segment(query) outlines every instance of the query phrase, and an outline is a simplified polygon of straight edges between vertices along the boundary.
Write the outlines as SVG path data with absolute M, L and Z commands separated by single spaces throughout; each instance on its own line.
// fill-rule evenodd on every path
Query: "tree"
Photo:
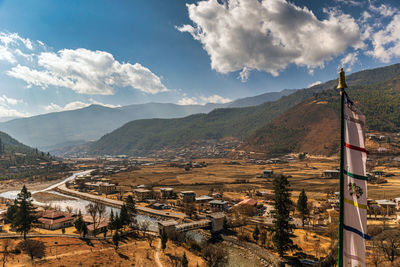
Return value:
M 186 255 L 185 251 L 182 257 L 181 262 L 182 267 L 188 267 L 188 261 Z
M 111 210 L 110 215 L 108 228 L 112 231 L 111 232 L 115 229 L 115 221 L 114 214 L 113 210 Z
M 136 213 L 135 201 L 134 200 L 132 196 L 130 194 L 126 199 L 125 203 L 128 213 L 130 217 L 134 216 Z
M 32 261 L 35 257 L 37 258 L 41 258 L 45 256 L 45 247 L 44 243 L 38 240 L 29 239 L 27 240 L 21 241 L 17 246 L 16 248 L 22 251 L 30 256 Z
M 216 245 L 215 245 L 210 244 L 204 247 L 203 246 L 202 252 L 203 258 L 208 262 L 209 266 L 224 266 L 227 261 L 227 257 L 226 256 L 228 255 L 227 251 L 224 246 L 220 244 Z
M 286 176 L 281 175 L 276 177 L 273 182 L 275 197 L 275 210 L 273 211 L 274 223 L 273 229 L 274 229 L 273 243 L 280 256 L 282 258 L 286 251 L 294 247 L 291 237 L 293 237 L 292 230 L 294 229 L 294 225 L 291 223 L 290 210 L 292 203 L 290 196 L 290 185 L 288 180 Z
M 391 230 L 386 230 L 374 237 L 374 242 L 375 240 L 377 246 L 382 252 L 385 256 L 385 257 L 388 261 L 393 262 L 396 258 L 396 257 L 400 255 L 400 230 L 394 229 L 389 229 Z
M 24 185 L 21 191 L 17 196 L 16 201 L 17 207 L 16 212 L 13 219 L 11 223 L 12 227 L 16 229 L 17 232 L 23 234 L 24 240 L 26 240 L 26 236 L 33 226 L 33 225 L 37 220 L 34 207 L 33 208 L 31 194 Z
M 253 232 L 253 239 L 257 242 L 259 238 L 260 231 L 259 230 L 258 226 L 257 224 Z
M 168 236 L 166 231 L 165 230 L 161 230 L 160 235 L 161 243 L 162 247 L 161 245 L 163 251 L 165 250 L 168 239 Z
M 83 219 L 82 216 L 80 209 L 77 217 L 77 218 L 74 223 L 74 225 L 79 234 L 82 234 L 83 232 L 83 228 L 84 226 L 82 225 L 86 225 L 86 224 Z
M 13 204 L 8 207 L 7 209 L 6 218 L 8 222 L 12 223 L 14 220 L 18 210 L 18 204 L 17 199 L 15 199 Z
M 65 234 L 66 231 L 65 228 L 60 229 L 62 230 L 62 234 Z
M 8 258 L 11 253 L 12 247 L 14 243 L 15 242 L 11 239 L 3 239 L 2 242 L 2 248 L 3 246 L 2 255 L 3 253 L 2 262 L 2 266 L 5 267 L 6 263 Z
M 94 228 L 92 229 L 96 230 L 98 226 L 101 222 L 102 221 L 102 217 L 104 214 L 106 210 L 106 208 L 104 204 L 96 202 L 97 203 L 89 203 L 86 207 L 87 212 L 89 213 L 92 218 Z M 94 233 L 96 232 L 95 230 Z
M 120 211 L 119 220 L 120 218 L 121 224 L 122 226 L 126 226 L 130 224 L 130 220 L 127 208 L 125 204 L 123 204 Z
M 114 235 L 113 236 L 113 240 L 112 238 L 113 242 L 114 246 L 115 246 L 115 250 L 117 250 L 119 245 L 120 237 L 118 233 L 118 231 L 115 231 Z
M 297 204 L 297 209 L 299 212 L 301 217 L 302 223 L 302 227 L 304 227 L 304 222 L 309 215 L 310 212 L 308 206 L 308 199 L 304 189 L 303 188 L 299 196 Z

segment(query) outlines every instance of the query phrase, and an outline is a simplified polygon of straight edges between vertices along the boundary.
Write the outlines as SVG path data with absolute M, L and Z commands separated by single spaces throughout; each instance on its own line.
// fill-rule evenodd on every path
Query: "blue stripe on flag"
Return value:
M 363 233 L 360 231 L 352 227 L 345 225 L 343 225 L 344 229 L 355 233 L 359 235 L 363 238 L 367 240 L 371 240 L 372 239 L 371 236 L 368 235 Z

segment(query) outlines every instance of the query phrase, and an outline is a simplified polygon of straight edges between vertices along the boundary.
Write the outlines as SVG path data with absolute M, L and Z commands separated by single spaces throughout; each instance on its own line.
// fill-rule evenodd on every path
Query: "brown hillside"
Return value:
M 275 155 L 293 152 L 306 152 L 311 154 L 326 155 L 330 155 L 334 154 L 338 151 L 339 135 L 339 119 L 336 113 L 330 105 L 323 101 L 317 101 L 314 99 L 302 103 L 292 108 L 259 130 L 243 143 L 239 149 L 240 150 L 252 151 L 265 153 L 268 155 Z

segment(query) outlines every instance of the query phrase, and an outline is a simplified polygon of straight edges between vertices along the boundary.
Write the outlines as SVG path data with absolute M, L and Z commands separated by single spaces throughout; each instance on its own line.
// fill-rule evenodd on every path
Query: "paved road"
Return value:
M 106 198 L 87 193 L 81 192 L 67 188 L 65 184 L 63 184 L 57 187 L 57 191 L 58 191 L 65 194 L 70 195 L 94 202 L 98 202 L 103 203 L 109 206 L 120 208 L 124 202 L 120 201 Z M 183 213 L 175 212 L 171 212 L 144 207 L 139 206 L 135 206 L 137 210 L 142 212 L 152 214 L 157 216 L 173 218 L 177 219 L 181 219 L 186 217 L 188 216 Z

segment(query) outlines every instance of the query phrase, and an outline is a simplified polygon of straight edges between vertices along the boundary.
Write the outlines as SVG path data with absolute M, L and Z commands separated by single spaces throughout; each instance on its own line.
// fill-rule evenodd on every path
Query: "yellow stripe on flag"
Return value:
M 345 202 L 354 206 L 362 209 L 366 209 L 367 211 L 368 207 L 369 206 L 359 203 L 355 202 L 346 198 L 344 198 L 344 200 Z

